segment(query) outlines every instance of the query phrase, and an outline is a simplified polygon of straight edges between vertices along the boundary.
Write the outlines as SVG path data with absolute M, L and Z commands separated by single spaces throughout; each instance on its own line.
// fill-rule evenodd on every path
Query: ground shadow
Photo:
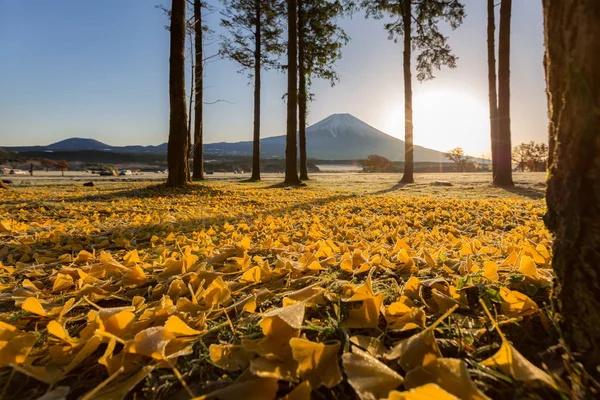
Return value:
M 373 193 L 374 194 L 383 194 L 395 191 L 404 188 L 407 184 L 402 182 L 398 182 L 393 186 L 391 187 L 386 189 L 382 189 Z
M 514 185 L 516 186 L 495 186 L 495 187 L 503 190 L 513 194 L 537 200 L 545 198 L 546 188 L 537 188 L 529 186 L 520 186 Z

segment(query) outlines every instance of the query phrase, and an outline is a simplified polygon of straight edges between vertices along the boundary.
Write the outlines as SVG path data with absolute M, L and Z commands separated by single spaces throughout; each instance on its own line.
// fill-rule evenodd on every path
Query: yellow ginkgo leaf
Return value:
M 350 338 L 350 342 L 361 348 L 374 357 L 382 357 L 387 350 L 381 341 L 376 338 L 369 336 L 364 336 L 358 335 Z
M 62 291 L 71 287 L 74 285 L 74 281 L 72 276 L 70 275 L 58 273 L 54 281 L 53 285 L 52 292 L 55 292 Z
M 500 288 L 500 295 L 503 301 L 501 304 L 502 312 L 509 317 L 520 317 L 535 314 L 539 309 L 536 303 L 530 298 L 524 294 L 517 291 L 512 291 L 507 288 Z
M 391 360 L 397 359 L 401 367 L 406 371 L 408 371 L 419 366 L 424 366 L 438 358 L 443 357 L 437 344 L 434 333 L 435 327 L 453 312 L 458 306 L 454 306 L 434 323 L 421 332 L 401 341 L 392 348 L 389 352 L 385 354 L 385 358 Z
M 105 330 L 110 333 L 119 336 L 121 336 L 128 327 L 135 319 L 135 314 L 127 310 L 123 310 L 112 315 L 107 318 L 103 321 Z
M 91 260 L 94 258 L 93 254 L 92 254 L 85 250 L 81 250 L 76 257 L 73 262 L 77 263 L 84 262 Z
M 29 297 L 22 303 L 21 308 L 24 310 L 34 314 L 42 316 L 46 316 L 46 312 L 37 298 L 33 297 Z
M 347 328 L 377 328 L 379 320 L 381 306 L 385 295 L 382 293 L 374 297 L 365 299 L 359 308 L 351 309 L 347 318 L 342 325 Z
M 165 328 L 163 327 L 150 327 L 136 334 L 134 338 L 126 343 L 123 350 L 124 352 L 138 354 L 161 360 L 166 358 L 166 349 L 168 342 L 175 338 L 175 335 Z
M 220 367 L 228 371 L 235 371 L 244 369 L 248 366 L 252 355 L 246 351 L 244 347 L 240 345 L 221 345 L 211 344 L 209 348 L 209 353 L 211 361 Z
M 242 308 L 245 311 L 249 313 L 253 313 L 256 311 L 257 305 L 256 296 L 251 296 L 244 304 Z
M 257 283 L 261 281 L 261 269 L 259 266 L 255 266 L 245 271 L 243 275 L 240 277 L 240 281 L 246 283 Z
M 48 323 L 47 328 L 48 333 L 73 345 L 75 342 L 73 338 L 71 338 L 68 332 L 60 322 L 52 320 Z
M 141 261 L 139 257 L 138 251 L 135 249 L 125 254 L 123 258 L 127 266 L 128 265 L 134 264 L 136 263 L 140 263 Z
M 479 391 L 471 379 L 465 362 L 459 359 L 445 358 L 439 358 L 422 367 L 417 367 L 411 370 L 406 374 L 404 385 L 407 389 L 411 389 L 431 383 L 434 383 L 446 391 L 464 400 L 488 400 L 489 398 Z
M 289 343 L 292 349 L 293 358 L 298 362 L 298 376 L 303 379 L 308 380 L 313 388 L 317 388 L 322 385 L 331 388 L 341 382 L 343 378 L 339 369 L 338 362 L 338 353 L 340 349 L 340 343 L 327 344 L 312 342 L 308 340 L 299 338 L 292 338 Z
M 482 365 L 493 368 L 499 369 L 500 371 L 516 380 L 528 383 L 542 382 L 553 388 L 557 389 L 557 386 L 549 375 L 531 363 L 522 355 L 509 343 L 500 329 L 497 323 L 485 305 L 485 304 L 480 298 L 480 302 L 501 338 L 502 344 L 499 350 L 491 357 L 483 361 Z
M 498 268 L 496 263 L 492 261 L 489 261 L 484 264 L 483 269 L 483 277 L 491 281 L 498 281 L 499 277 L 498 272 Z
M 390 393 L 386 400 L 456 400 L 460 400 L 459 398 L 447 392 L 441 388 L 437 384 L 430 383 L 411 390 L 402 392 L 394 391 Z
M 251 246 L 251 239 L 249 236 L 245 236 L 243 239 L 236 243 L 236 247 L 237 247 L 242 250 L 249 250 Z
M 415 276 L 411 276 L 405 284 L 403 290 L 402 294 L 407 297 L 411 299 L 418 299 L 419 295 L 419 289 L 421 285 L 421 284 L 420 280 L 416 277 Z
M 26 333 L 19 333 L 13 336 L 8 341 L 0 340 L 0 367 L 4 367 L 13 364 L 21 364 L 25 362 L 27 356 L 38 339 L 35 335 Z
M 181 336 L 193 336 L 202 334 L 202 332 L 191 328 L 182 320 L 178 317 L 172 314 L 168 319 L 165 325 L 165 329 L 166 329 L 171 333 L 178 337 Z
M 344 371 L 348 379 L 348 383 L 352 386 L 361 400 L 379 399 L 387 396 L 389 392 L 395 389 L 403 383 L 403 378 L 396 372 L 367 353 L 353 347 L 352 352 L 343 354 L 342 359 Z
M 497 369 L 516 380 L 528 383 L 542 382 L 556 389 L 556 385 L 548 374 L 531 363 L 522 355 L 509 343 L 505 340 L 503 340 L 501 347 L 493 356 L 483 361 L 481 365 Z

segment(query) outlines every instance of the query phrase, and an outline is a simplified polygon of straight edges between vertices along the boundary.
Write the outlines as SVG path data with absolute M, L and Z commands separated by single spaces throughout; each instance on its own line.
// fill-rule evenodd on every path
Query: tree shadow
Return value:
M 301 182 L 298 184 L 290 184 L 283 182 L 279 182 L 281 183 L 277 183 L 262 187 L 259 189 L 273 189 L 282 188 L 286 189 L 299 188 L 308 187 L 308 183 Z
M 191 184 L 180 187 L 168 187 L 163 184 L 157 184 L 138 188 L 134 188 L 115 191 L 110 191 L 106 193 L 98 193 L 67 198 L 63 200 L 67 202 L 104 201 L 108 201 L 126 198 L 153 199 L 154 198 L 199 195 L 215 195 L 223 193 L 223 190 L 198 184 Z
M 409 184 L 407 184 L 402 182 L 398 182 L 393 186 L 391 187 L 386 189 L 382 189 L 371 194 L 383 194 L 399 190 L 403 188 Z
M 545 198 L 546 188 L 536 188 L 529 186 L 520 186 L 514 185 L 516 186 L 493 186 L 500 189 L 501 189 L 510 193 L 529 198 L 537 200 Z

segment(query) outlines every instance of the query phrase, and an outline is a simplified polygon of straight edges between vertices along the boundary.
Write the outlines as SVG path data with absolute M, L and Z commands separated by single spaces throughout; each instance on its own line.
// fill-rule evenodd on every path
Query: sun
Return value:
M 468 154 L 475 157 L 480 157 L 484 154 L 489 156 L 490 150 L 489 121 L 489 111 L 478 99 L 465 92 L 450 90 L 430 90 L 415 95 L 413 101 L 414 144 L 444 152 L 459 146 Z M 387 127 L 389 133 L 402 139 L 404 138 L 404 105 L 399 105 L 389 116 Z

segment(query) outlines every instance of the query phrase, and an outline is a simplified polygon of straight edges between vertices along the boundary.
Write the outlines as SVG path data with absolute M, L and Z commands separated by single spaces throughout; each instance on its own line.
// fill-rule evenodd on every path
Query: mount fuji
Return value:
M 306 128 L 306 137 L 307 155 L 309 159 L 330 160 L 353 160 L 364 159 L 370 155 L 374 154 L 386 157 L 394 161 L 404 161 L 404 141 L 384 133 L 371 126 L 350 114 L 334 114 Z M 234 143 L 220 143 L 204 144 L 205 154 L 236 155 L 252 155 L 252 141 Z M 260 139 L 261 157 L 285 157 L 286 135 Z M 447 161 L 442 152 L 419 146 L 414 146 L 414 161 L 419 162 L 443 162 Z

